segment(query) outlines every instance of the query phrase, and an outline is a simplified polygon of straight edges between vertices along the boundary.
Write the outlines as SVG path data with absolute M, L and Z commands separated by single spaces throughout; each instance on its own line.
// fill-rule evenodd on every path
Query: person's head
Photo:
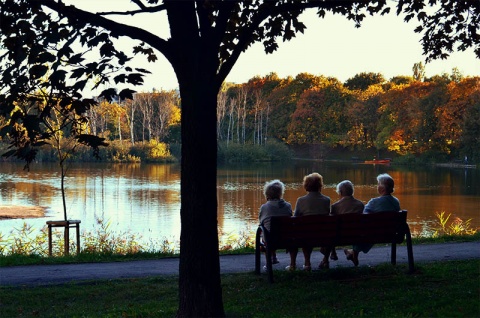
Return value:
M 377 176 L 378 186 L 378 192 L 382 194 L 390 194 L 394 192 L 394 182 L 393 178 L 389 175 L 385 173 Z
M 311 192 L 319 192 L 323 186 L 323 177 L 319 174 L 315 172 L 304 177 L 303 181 L 303 185 L 306 191 Z
M 354 187 L 352 182 L 348 180 L 344 180 L 337 184 L 336 189 L 337 194 L 338 194 L 343 197 L 346 196 L 352 196 L 354 192 Z
M 282 198 L 284 193 L 285 187 L 285 185 L 279 180 L 273 180 L 265 183 L 264 188 L 264 194 L 266 199 L 269 200 L 278 200 Z

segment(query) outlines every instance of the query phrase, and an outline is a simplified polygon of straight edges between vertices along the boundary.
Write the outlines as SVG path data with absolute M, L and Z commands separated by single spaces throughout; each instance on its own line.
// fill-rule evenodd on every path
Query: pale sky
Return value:
M 301 72 L 335 77 L 343 82 L 361 72 L 369 72 L 382 73 L 386 79 L 399 75 L 412 75 L 414 63 L 425 62 L 420 41 L 421 35 L 413 32 L 417 25 L 413 18 L 409 23 L 403 22 L 403 18 L 396 16 L 393 11 L 386 16 L 368 16 L 364 21 L 361 28 L 355 28 L 353 23 L 342 16 L 329 14 L 323 20 L 317 17 L 314 9 L 304 13 L 300 19 L 307 27 L 304 34 L 298 33 L 296 38 L 284 43 L 279 38 L 279 49 L 272 54 L 266 54 L 261 43 L 255 44 L 242 54 L 226 80 L 230 82 L 243 83 L 255 76 L 264 76 L 275 71 L 280 77 L 295 76 Z M 480 76 L 480 60 L 476 59 L 472 48 L 468 51 L 455 53 L 446 60 L 436 60 L 425 65 L 426 77 L 445 73 L 451 74 L 452 68 L 457 67 L 464 76 Z M 169 90 L 178 88 L 178 84 L 172 68 L 164 57 L 158 53 L 159 60 L 155 63 L 141 62 L 140 67 L 148 68 L 152 73 L 145 78 L 145 86 L 135 88 L 139 91 L 149 91 L 153 88 Z M 66 1 L 85 8 L 94 8 L 98 11 L 120 10 L 120 0 L 87 0 L 77 1 Z M 162 24 L 158 18 L 154 21 L 149 21 L 144 15 L 140 21 L 141 26 L 159 35 L 168 35 L 169 31 L 165 19 Z M 126 18 L 122 17 L 117 20 L 125 23 Z M 131 1 L 122 0 L 127 4 Z

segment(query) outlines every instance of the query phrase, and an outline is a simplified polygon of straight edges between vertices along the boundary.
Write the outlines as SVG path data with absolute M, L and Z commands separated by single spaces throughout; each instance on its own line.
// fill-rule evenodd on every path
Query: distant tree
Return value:
M 421 108 L 421 100 L 427 97 L 432 91 L 434 87 L 431 83 L 415 82 L 407 86 L 399 86 L 391 89 L 383 95 L 382 103 L 388 120 L 392 122 L 392 125 L 386 125 L 386 127 L 391 127 L 392 129 L 384 142 L 388 150 L 396 152 L 400 154 L 414 153 L 417 151 L 416 146 L 416 142 L 418 131 L 422 124 L 423 112 Z
M 389 82 L 390 82 L 396 85 L 409 84 L 414 81 L 414 78 L 410 76 L 395 76 L 391 78 Z
M 270 99 L 271 92 L 278 86 L 281 81 L 276 73 L 271 73 L 263 77 L 255 77 L 249 80 L 246 85 L 248 89 L 248 96 L 250 119 L 246 121 L 254 124 L 250 127 L 252 131 L 252 138 L 253 144 L 264 145 L 268 137 L 268 131 L 270 123 L 270 117 L 273 113 L 272 111 L 273 107 L 272 102 Z
M 180 112 L 179 108 L 180 100 L 175 90 L 166 91 L 162 90 L 158 91 L 155 90 L 151 92 L 144 92 L 135 94 L 131 106 L 138 110 L 143 122 L 142 127 L 148 131 L 148 140 L 164 141 L 169 132 L 169 127 L 176 124 L 180 120 L 179 116 Z M 145 140 L 144 136 L 141 137 Z
M 352 99 L 352 95 L 338 80 L 328 79 L 321 85 L 305 91 L 301 96 L 297 104 L 297 108 L 291 117 L 292 119 L 289 128 L 289 135 L 288 142 L 295 144 L 309 143 L 314 144 L 323 143 L 330 146 L 336 146 L 342 138 L 338 136 L 346 134 L 348 127 L 347 115 L 345 110 Z
M 369 72 L 370 73 L 363 72 L 359 74 L 358 74 L 351 78 L 347 79 L 347 80 L 344 85 L 349 89 L 352 90 L 366 90 L 369 86 L 379 84 L 385 83 L 385 79 L 383 75 L 379 73 L 375 73 Z
M 480 89 L 478 89 L 467 98 L 472 102 L 467 112 L 464 113 L 464 118 L 462 136 L 460 141 L 460 145 L 459 149 L 462 155 L 467 157 L 470 161 L 477 162 L 480 160 L 480 147 L 477 146 L 480 145 Z M 476 80 L 480 80 L 480 78 Z
M 432 82 L 443 85 L 447 85 L 451 82 L 451 78 L 448 73 L 444 73 L 440 75 L 438 75 L 438 74 L 431 77 L 425 79 L 425 82 Z
M 375 146 L 375 141 L 377 137 L 377 129 L 380 117 L 380 110 L 382 103 L 382 99 L 384 91 L 381 85 L 371 85 L 369 88 L 363 91 L 354 91 L 354 98 L 346 111 L 348 118 L 349 127 L 348 134 L 348 138 L 345 142 L 345 145 L 349 147 L 360 149 L 370 148 Z
M 307 73 L 301 73 L 294 77 L 296 78 L 289 77 L 277 82 L 277 86 L 272 90 L 268 96 L 270 107 L 269 124 L 271 136 L 279 140 L 287 141 L 288 135 L 288 127 L 290 123 L 291 117 L 295 110 L 299 99 L 303 92 L 316 86 L 326 79 L 324 76 L 317 76 Z
M 448 102 L 449 96 L 446 85 L 442 82 L 434 82 L 428 82 L 431 86 L 432 91 L 420 100 L 418 106 L 420 109 L 420 121 L 416 133 L 415 140 L 417 151 L 420 153 L 424 153 L 428 151 L 431 151 L 435 153 L 442 152 L 443 143 L 438 137 L 436 133 L 439 125 L 439 110 Z
M 385 14 L 390 11 L 386 0 L 306 1 L 283 0 L 275 1 L 213 1 L 133 0 L 127 2 L 134 8 L 107 12 L 92 12 L 80 9 L 63 1 L 47 0 L 0 0 L 0 41 L 4 49 L 0 55 L 0 108 L 3 115 L 10 118 L 17 101 L 27 99 L 39 88 L 51 88 L 62 106 L 74 104 L 77 113 L 83 116 L 95 103 L 82 95 L 88 81 L 98 88 L 112 80 L 119 85 L 141 85 L 148 70 L 129 66 L 130 58 L 115 46 L 116 37 L 124 36 L 138 41 L 132 49 L 134 53 L 144 55 L 154 63 L 157 53 L 163 54 L 172 66 L 177 77 L 182 101 L 181 223 L 179 281 L 179 305 L 178 316 L 224 316 L 220 278 L 217 225 L 216 170 L 217 141 L 216 124 L 217 94 L 223 82 L 243 52 L 256 42 L 261 42 L 268 54 L 278 49 L 277 39 L 288 41 L 307 28 L 298 18 L 308 8 L 316 8 L 318 16 L 322 18 L 328 13 L 341 14 L 359 27 L 367 15 Z M 420 24 L 416 31 L 423 33 L 422 44 L 427 59 L 444 58 L 455 48 L 462 50 L 472 47 L 480 58 L 480 40 L 477 35 L 480 17 L 480 5 L 478 1 L 430 0 L 400 0 L 394 4 L 397 14 L 404 14 L 406 20 L 416 19 Z M 150 30 L 109 18 L 113 16 L 126 18 L 133 15 L 152 16 L 167 20 L 170 32 L 164 39 L 153 32 L 158 23 L 152 23 Z M 26 133 L 23 142 L 13 145 L 23 149 L 36 146 Z M 100 95 L 108 100 L 118 93 L 114 88 L 104 89 Z M 132 98 L 133 90 L 127 87 L 118 92 L 121 99 Z M 29 118 L 32 123 L 25 129 L 35 133 L 39 117 Z M 10 128 L 27 117 L 12 117 Z M 33 160 L 35 153 L 33 149 L 24 153 L 27 160 Z M 39 80 L 48 70 L 53 70 L 43 84 Z M 432 14 L 426 7 L 427 3 L 434 7 Z
M 472 112 L 474 116 L 479 103 L 477 99 L 480 91 L 480 77 L 474 77 L 472 78 L 467 78 L 458 83 L 452 81 L 447 87 L 449 98 L 446 104 L 442 105 L 437 110 L 438 116 L 438 127 L 436 132 L 436 136 L 441 142 L 444 151 L 450 154 L 458 154 L 462 147 L 468 146 L 461 144 L 465 131 L 465 123 L 468 127 L 467 134 L 471 141 L 471 135 L 477 133 L 478 124 L 468 118 Z
M 413 76 L 414 80 L 419 81 L 423 81 L 425 77 L 425 67 L 423 63 L 421 62 L 417 62 L 419 63 L 415 63 L 413 67 L 412 66 Z
M 456 67 L 455 67 L 453 68 L 452 69 L 451 76 L 451 80 L 457 83 L 459 83 L 464 77 L 460 70 Z

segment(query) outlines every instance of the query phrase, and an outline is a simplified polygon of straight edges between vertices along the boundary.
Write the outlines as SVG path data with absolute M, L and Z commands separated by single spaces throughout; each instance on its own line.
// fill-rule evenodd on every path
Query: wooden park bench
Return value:
M 261 250 L 265 250 L 266 258 L 266 266 L 269 282 L 273 283 L 272 251 L 279 249 L 294 249 L 304 247 L 312 247 L 345 246 L 356 244 L 374 244 L 387 243 L 391 244 L 391 264 L 396 265 L 396 245 L 402 243 L 406 237 L 409 270 L 411 274 L 414 270 L 414 265 L 411 235 L 407 220 L 407 210 L 365 214 L 347 214 L 331 216 L 327 215 L 320 215 L 296 217 L 284 216 L 272 217 L 270 232 L 261 225 L 257 228 L 256 236 L 255 259 L 255 273 L 260 275 Z M 263 242 L 261 237 L 263 232 Z

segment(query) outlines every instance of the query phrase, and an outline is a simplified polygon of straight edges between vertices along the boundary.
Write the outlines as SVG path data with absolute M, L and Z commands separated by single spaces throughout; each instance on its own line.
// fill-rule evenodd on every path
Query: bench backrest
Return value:
M 348 214 L 331 216 L 327 215 L 320 215 L 296 217 L 283 216 L 279 217 L 272 217 L 270 221 L 270 232 L 265 234 L 268 244 L 275 249 L 284 248 L 305 247 L 309 246 L 316 247 L 320 246 L 347 245 L 355 243 L 402 243 L 405 237 L 407 212 L 404 210 L 399 212 L 395 211 L 374 213 L 372 214 Z
M 405 231 L 407 212 L 405 211 L 388 211 L 369 214 L 351 214 L 339 215 L 340 221 L 337 245 L 343 245 L 355 243 L 367 243 L 371 244 L 380 243 L 402 243 L 405 237 Z
M 306 247 L 311 246 L 313 242 L 319 241 L 331 244 L 333 245 L 336 240 L 337 234 L 337 218 L 327 215 L 312 215 L 314 216 L 291 217 L 287 216 L 277 217 L 272 217 L 270 222 L 271 232 L 266 234 L 268 235 L 268 243 L 277 248 L 302 247 Z

